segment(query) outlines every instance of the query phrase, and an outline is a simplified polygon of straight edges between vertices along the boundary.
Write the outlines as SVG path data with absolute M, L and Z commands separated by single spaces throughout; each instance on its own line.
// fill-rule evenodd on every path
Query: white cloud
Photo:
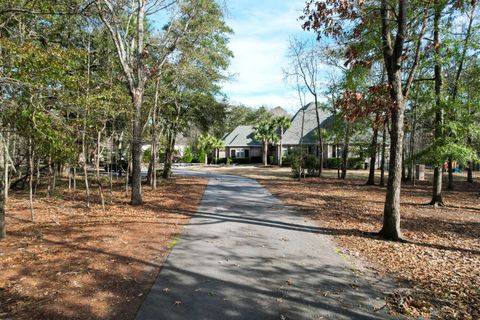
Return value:
M 304 4 L 303 0 L 289 1 L 268 0 L 260 1 L 238 0 L 232 0 L 227 3 L 231 14 L 227 22 L 233 29 L 235 33 L 232 37 L 230 47 L 235 56 L 230 67 L 229 72 L 236 75 L 235 79 L 223 86 L 225 92 L 232 101 L 253 106 L 263 105 L 289 107 L 294 106 L 296 110 L 298 103 L 290 86 L 283 81 L 282 69 L 288 65 L 286 54 L 289 37 L 295 34 L 304 34 L 300 27 L 301 23 L 297 19 Z

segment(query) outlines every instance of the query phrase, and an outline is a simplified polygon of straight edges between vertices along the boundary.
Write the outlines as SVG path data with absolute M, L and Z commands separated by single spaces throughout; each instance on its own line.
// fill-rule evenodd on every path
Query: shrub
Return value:
M 190 147 L 186 147 L 184 157 L 183 155 L 182 161 L 185 163 L 191 163 L 193 159 L 193 155 L 192 154 L 191 149 Z
M 347 169 L 351 170 L 354 169 L 363 169 L 364 165 L 364 158 L 349 158 L 348 161 L 347 165 Z M 340 158 L 328 158 L 326 161 L 326 167 L 332 169 L 341 168 L 342 159 Z

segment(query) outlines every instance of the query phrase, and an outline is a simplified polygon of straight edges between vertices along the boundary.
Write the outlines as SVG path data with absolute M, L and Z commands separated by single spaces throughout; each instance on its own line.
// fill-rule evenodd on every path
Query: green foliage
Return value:
M 365 159 L 360 157 L 361 158 L 358 157 L 354 158 L 349 158 L 348 161 L 347 169 L 351 170 L 356 169 L 363 169 L 364 167 Z M 330 169 L 334 169 L 341 168 L 342 159 L 340 158 L 328 158 L 326 161 L 326 167 Z
M 147 163 L 151 162 L 152 156 L 152 149 L 153 148 L 149 147 L 148 148 L 144 150 L 143 155 L 143 159 L 141 160 L 145 163 Z
M 274 120 L 261 120 L 254 128 L 254 137 L 256 140 L 261 141 L 265 143 L 276 143 L 280 140 L 277 134 L 277 126 Z
M 190 147 L 186 147 L 185 152 L 185 153 L 182 160 L 183 160 L 184 163 L 191 163 L 193 159 L 193 155 L 192 154 L 191 149 Z

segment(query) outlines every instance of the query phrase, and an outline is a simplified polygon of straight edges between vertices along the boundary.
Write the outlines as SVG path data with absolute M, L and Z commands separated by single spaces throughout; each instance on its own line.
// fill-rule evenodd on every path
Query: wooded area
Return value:
M 228 44 L 234 32 L 226 23 L 227 9 L 224 2 L 213 0 L 2 0 L 0 4 L 0 240 L 13 248 L 7 261 L 0 265 L 7 267 L 11 261 L 17 268 L 27 259 L 51 259 L 41 250 L 45 233 L 60 241 L 62 236 L 94 238 L 97 232 L 77 224 L 113 223 L 117 229 L 108 227 L 108 236 L 124 228 L 123 223 L 133 223 L 135 232 L 142 232 L 141 219 L 166 226 L 165 236 L 155 244 L 165 247 L 188 221 L 188 214 L 179 217 L 167 215 L 175 206 L 194 214 L 207 180 L 184 178 L 171 181 L 174 162 L 231 165 L 233 156 L 225 149 L 225 136 L 241 125 L 251 127 L 251 141 L 255 140 L 265 169 L 289 166 L 293 174 L 286 180 L 261 182 L 284 203 L 312 213 L 312 218 L 323 222 L 343 246 L 419 285 L 424 295 L 433 294 L 450 318 L 475 319 L 478 315 L 478 214 L 480 155 L 480 25 L 478 0 L 309 0 L 299 6 L 298 28 L 305 32 L 289 41 L 286 55 L 290 63 L 281 67 L 285 81 L 297 93 L 298 105 L 288 107 L 301 122 L 298 144 L 284 147 L 284 135 L 294 122 L 289 117 L 272 115 L 267 106 L 256 108 L 229 101 L 221 86 L 235 78 L 228 70 L 234 54 Z M 16 301 L 39 301 L 46 306 L 39 290 L 37 299 L 13 295 L 0 311 L 26 316 L 32 310 Z M 431 264 L 439 275 L 427 280 L 430 263 L 412 267 L 413 262 L 433 254 L 444 255 Z M 307 106 L 314 106 L 315 129 L 304 133 Z M 366 178 L 346 180 L 352 169 L 369 170 Z M 418 306 L 416 316 L 428 316 L 433 299 L 423 297 L 428 307 Z M 454 285 L 448 286 L 448 275 L 461 269 Z M 50 230 L 48 224 L 67 228 L 64 234 Z M 139 258 L 148 260 L 155 248 L 151 248 Z M 303 145 L 308 133 L 316 145 Z M 43 310 L 39 317 L 62 314 Z M 15 223 L 11 231 L 6 223 L 7 217 Z M 185 140 L 182 151 L 178 152 L 179 139 Z M 143 250 L 138 242 L 128 250 Z M 22 251 L 30 245 L 34 246 L 30 255 Z M 323 113 L 331 115 L 327 121 L 320 120 Z M 450 267 L 442 269 L 441 263 L 447 261 Z M 438 211 L 438 221 L 429 220 Z M 60 275 L 72 272 L 62 267 Z M 48 278 L 44 267 L 40 277 Z M 10 235 L 18 244 L 8 243 Z M 419 180 L 420 172 L 429 177 Z M 115 221 L 112 212 L 120 214 Z

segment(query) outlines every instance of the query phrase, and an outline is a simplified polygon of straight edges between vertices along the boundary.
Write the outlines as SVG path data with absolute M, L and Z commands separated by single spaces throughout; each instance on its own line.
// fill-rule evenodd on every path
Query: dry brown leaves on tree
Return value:
M 138 307 L 151 286 L 174 241 L 195 211 L 206 186 L 207 179 L 177 178 L 169 182 L 163 182 L 156 192 L 144 187 L 144 206 L 134 207 L 129 205 L 120 188 L 114 194 L 114 203 L 102 211 L 98 200 L 90 210 L 85 207 L 84 194 L 63 192 L 64 198 L 42 199 L 35 201 L 38 223 L 34 225 L 29 222 L 28 203 L 24 194 L 15 195 L 10 200 L 7 210 L 8 238 L 0 244 L 0 318 L 31 319 L 86 319 L 90 318 L 113 319 L 133 319 Z
M 397 279 L 405 282 L 412 287 L 409 295 L 392 294 L 387 301 L 394 310 L 414 317 L 429 314 L 433 317 L 459 319 L 480 319 L 480 205 L 479 201 L 480 187 L 478 183 L 457 185 L 456 191 L 444 192 L 448 207 L 437 209 L 424 205 L 430 201 L 431 186 L 425 183 L 415 187 L 406 184 L 402 191 L 402 229 L 407 242 L 403 243 L 383 241 L 374 234 L 380 230 L 382 222 L 385 188 L 364 186 L 364 181 L 341 181 L 334 179 L 313 179 L 306 182 L 262 180 L 263 185 L 286 204 L 295 206 L 314 218 L 332 234 L 346 251 L 354 256 L 366 257 L 377 272 L 392 275 Z

